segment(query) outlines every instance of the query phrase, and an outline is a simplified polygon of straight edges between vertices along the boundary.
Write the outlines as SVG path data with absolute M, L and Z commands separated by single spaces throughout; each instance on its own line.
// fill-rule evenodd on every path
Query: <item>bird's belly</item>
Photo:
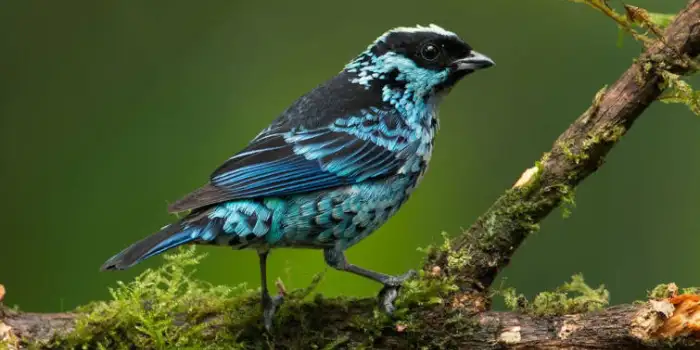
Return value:
M 390 178 L 310 193 L 278 198 L 268 198 L 260 200 L 248 200 L 227 202 L 216 206 L 208 215 L 211 220 L 218 220 L 221 227 L 215 239 L 209 242 L 218 245 L 227 245 L 237 248 L 280 247 L 311 248 L 323 248 L 339 244 L 345 247 L 351 246 L 367 236 L 387 221 L 407 199 L 418 179 L 418 174 L 394 176 Z
M 282 235 L 277 245 L 281 246 L 304 247 L 322 247 L 334 245 L 339 243 L 345 247 L 351 246 L 367 236 L 387 221 L 400 207 L 407 199 L 415 182 L 415 176 L 398 176 L 387 179 L 348 186 L 328 191 L 323 191 L 313 194 L 297 196 L 290 198 L 288 209 L 281 225 Z

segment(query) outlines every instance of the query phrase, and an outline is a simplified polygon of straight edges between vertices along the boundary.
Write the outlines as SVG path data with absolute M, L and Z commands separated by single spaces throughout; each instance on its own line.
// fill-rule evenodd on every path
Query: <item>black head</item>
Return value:
M 488 57 L 473 50 L 470 46 L 454 33 L 435 25 L 425 26 L 394 28 L 378 38 L 362 55 L 346 66 L 346 70 L 358 73 L 359 78 L 353 81 L 363 84 L 378 80 L 383 76 L 401 74 L 404 81 L 412 83 L 433 91 L 452 86 L 464 76 L 477 70 L 493 66 L 494 62 Z

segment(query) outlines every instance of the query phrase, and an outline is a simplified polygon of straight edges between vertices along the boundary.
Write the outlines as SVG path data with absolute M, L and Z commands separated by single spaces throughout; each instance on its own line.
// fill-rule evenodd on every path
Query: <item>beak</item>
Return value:
M 495 65 L 494 61 L 488 57 L 480 53 L 475 51 L 471 51 L 470 55 L 464 58 L 457 60 L 453 62 L 453 67 L 458 71 L 475 71 L 481 69 L 487 68 Z

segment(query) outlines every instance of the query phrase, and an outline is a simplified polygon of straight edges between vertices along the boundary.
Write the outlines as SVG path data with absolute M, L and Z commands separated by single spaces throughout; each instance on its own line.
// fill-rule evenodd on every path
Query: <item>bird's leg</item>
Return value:
M 379 307 L 387 313 L 392 314 L 395 308 L 393 303 L 403 282 L 415 276 L 417 271 L 411 270 L 401 275 L 397 276 L 388 275 L 363 268 L 352 264 L 348 262 L 342 249 L 334 248 L 326 248 L 324 251 L 324 257 L 327 264 L 336 269 L 349 272 L 371 279 L 384 285 L 378 295 Z
M 270 250 L 259 250 L 258 253 L 260 261 L 261 287 L 261 300 L 263 312 L 263 319 L 266 330 L 271 331 L 273 318 L 277 308 L 283 301 L 283 295 L 278 295 L 273 298 L 270 297 L 267 286 L 266 260 Z

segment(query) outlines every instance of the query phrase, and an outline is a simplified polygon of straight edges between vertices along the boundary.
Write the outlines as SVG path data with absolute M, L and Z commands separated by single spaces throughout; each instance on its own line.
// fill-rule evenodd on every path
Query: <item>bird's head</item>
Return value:
M 346 66 L 344 70 L 350 74 L 351 82 L 362 85 L 367 89 L 373 88 L 383 88 L 385 100 L 397 94 L 399 90 L 410 93 L 412 99 L 421 99 L 446 91 L 465 76 L 475 71 L 493 66 L 494 62 L 488 57 L 475 51 L 457 35 L 431 23 L 431 26 L 401 27 L 392 29 L 385 33 L 372 43 L 365 51 Z

